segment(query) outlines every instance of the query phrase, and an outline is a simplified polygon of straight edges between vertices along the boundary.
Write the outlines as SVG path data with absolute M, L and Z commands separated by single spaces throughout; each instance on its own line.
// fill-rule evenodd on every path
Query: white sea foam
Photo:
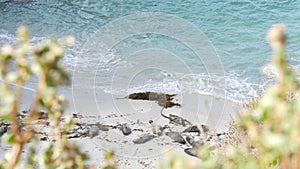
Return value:
M 170 74 L 166 72 L 150 72 L 143 74 L 141 78 L 133 80 L 129 85 L 119 85 L 115 87 L 111 85 L 113 83 L 112 79 L 115 69 L 121 67 L 132 67 L 136 66 L 135 63 L 122 60 L 121 56 L 117 55 L 115 51 L 111 51 L 107 54 L 97 58 L 98 57 L 93 58 L 83 53 L 79 53 L 82 42 L 78 42 L 73 46 L 67 48 L 63 63 L 71 70 L 75 69 L 73 76 L 79 76 L 79 82 L 75 81 L 72 83 L 84 89 L 86 87 L 90 89 L 91 85 L 93 88 L 102 89 L 109 93 L 118 94 L 130 93 L 147 91 L 171 93 L 197 93 L 207 95 L 212 95 L 217 97 L 221 97 L 233 100 L 239 102 L 246 102 L 255 98 L 259 97 L 264 90 L 267 83 L 261 84 L 251 83 L 249 79 L 242 78 L 236 73 L 225 73 L 225 75 L 210 75 L 206 73 L 196 74 L 188 74 L 176 73 Z M 10 34 L 4 30 L 0 30 L 0 45 L 9 44 L 14 42 L 18 39 L 14 34 Z M 34 37 L 29 40 L 34 44 L 36 44 L 48 38 L 45 37 Z M 274 71 L 269 66 L 263 69 L 264 72 L 271 72 L 270 77 Z M 35 80 L 33 79 L 29 84 L 29 86 L 34 86 Z M 24 86 L 24 89 L 33 90 L 33 88 Z M 88 77 L 90 78 L 87 80 L 81 80 Z
M 149 80 L 142 85 L 133 85 L 128 88 L 118 89 L 112 89 L 109 87 L 104 87 L 104 91 L 115 94 L 126 94 L 138 92 L 152 91 L 153 92 L 160 92 L 177 94 L 186 93 L 197 93 L 205 95 L 210 95 L 214 96 L 228 99 L 240 103 L 244 103 L 259 97 L 264 92 L 266 84 L 255 84 L 250 82 L 246 79 L 239 79 L 239 75 L 233 73 L 231 74 L 226 74 L 225 76 L 219 77 L 215 75 L 213 76 L 205 74 L 175 75 L 180 77 L 176 77 L 177 81 L 173 81 L 169 79 L 164 79 L 160 82 Z M 218 83 L 222 81 L 226 83 Z M 222 92 L 218 92 L 221 90 Z

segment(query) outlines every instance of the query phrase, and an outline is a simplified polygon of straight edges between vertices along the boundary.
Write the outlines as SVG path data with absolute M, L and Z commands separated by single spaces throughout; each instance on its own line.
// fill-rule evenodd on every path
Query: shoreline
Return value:
M 126 137 L 119 129 L 111 129 L 107 131 L 99 130 L 99 134 L 93 138 L 85 137 L 72 138 L 71 140 L 81 147 L 83 151 L 87 153 L 90 158 L 88 164 L 99 166 L 99 161 L 103 161 L 103 151 L 108 150 L 114 150 L 116 155 L 115 158 L 119 168 L 154 168 L 154 162 L 164 160 L 166 153 L 178 153 L 183 155 L 190 160 L 199 160 L 184 153 L 184 149 L 188 148 L 188 145 L 182 145 L 174 141 L 165 135 L 157 137 L 143 144 L 134 144 L 132 141 L 144 134 L 153 132 L 149 121 L 152 120 L 157 124 L 162 126 L 169 125 L 171 131 L 183 131 L 186 127 L 169 124 L 169 120 L 160 115 L 161 107 L 155 101 L 141 100 L 136 100 L 124 99 L 125 95 L 114 95 L 101 91 L 87 90 L 80 92 L 74 93 L 70 90 L 65 89 L 60 92 L 65 95 L 69 102 L 68 107 L 65 112 L 64 117 L 76 114 L 78 118 L 74 119 L 79 123 L 86 124 L 91 124 L 118 125 L 126 123 L 131 127 L 132 133 Z M 175 96 L 175 102 L 181 103 L 182 107 L 174 107 L 166 109 L 162 112 L 166 115 L 173 114 L 183 118 L 189 121 L 193 124 L 203 124 L 209 126 L 212 132 L 217 133 L 227 132 L 230 120 L 235 117 L 241 108 L 241 104 L 235 103 L 232 101 L 220 98 L 216 98 L 212 96 L 196 94 L 183 94 Z M 33 92 L 24 90 L 19 111 L 26 110 L 30 107 L 28 100 L 31 100 Z M 199 135 L 199 138 L 208 137 L 205 135 Z M 3 147 L 0 154 L 4 154 Z M 212 129 L 215 125 L 217 129 Z M 6 146 L 1 144 L 1 147 Z M 41 144 L 46 143 L 42 141 Z M 188 135 L 182 135 L 185 137 Z

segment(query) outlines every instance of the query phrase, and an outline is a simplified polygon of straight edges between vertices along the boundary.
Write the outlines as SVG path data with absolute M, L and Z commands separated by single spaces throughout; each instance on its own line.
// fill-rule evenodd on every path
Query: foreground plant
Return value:
M 118 168 L 116 166 L 116 164 L 113 157 L 114 157 L 114 152 L 112 151 L 106 151 L 108 152 L 104 152 L 105 163 L 100 166 L 101 168 L 102 169 L 114 169 Z
M 66 85 L 70 84 L 70 78 L 61 64 L 60 61 L 64 54 L 62 45 L 69 44 L 75 41 L 71 37 L 61 40 L 57 40 L 53 39 L 40 44 L 36 46 L 30 45 L 28 29 L 22 25 L 18 30 L 19 41 L 13 45 L 4 46 L 0 52 L 0 73 L 1 77 L 0 90 L 0 118 L 10 122 L 11 129 L 8 133 L 8 141 L 12 147 L 10 152 L 6 153 L 5 157 L 2 162 L 0 168 L 4 168 L 11 169 L 16 168 L 20 160 L 20 156 L 25 144 L 30 141 L 34 141 L 35 135 L 34 127 L 37 123 L 39 116 L 39 109 L 42 108 L 46 110 L 51 121 L 51 126 L 53 130 L 55 143 L 51 143 L 44 151 L 44 155 L 37 155 L 33 147 L 26 164 L 27 168 L 84 168 L 84 162 L 86 155 L 81 152 L 75 144 L 69 142 L 64 134 L 71 126 L 73 122 L 71 119 L 67 118 L 63 125 L 60 124 L 65 108 L 65 97 L 57 95 L 57 90 L 60 85 Z M 21 121 L 18 115 L 18 110 L 20 102 L 20 98 L 22 91 L 22 87 L 31 76 L 36 76 L 38 79 L 37 88 L 32 105 L 25 119 Z
M 268 33 L 267 38 L 274 52 L 274 55 L 272 59 L 272 63 L 278 71 L 277 83 L 269 88 L 266 93 L 257 104 L 253 112 L 244 114 L 241 121 L 241 125 L 247 130 L 249 142 L 254 146 L 257 152 L 256 158 L 259 160 L 260 167 L 275 166 L 282 168 L 286 168 L 293 169 L 300 168 L 300 97 L 298 97 L 300 93 L 300 86 L 295 72 L 293 72 L 286 62 L 286 54 L 284 49 L 286 44 L 285 27 L 281 24 L 272 26 Z
M 269 86 L 265 94 L 257 101 L 251 104 L 251 109 L 246 109 L 241 114 L 239 119 L 236 123 L 237 131 L 245 133 L 244 138 L 235 138 L 241 141 L 237 144 L 228 143 L 226 150 L 221 151 L 207 145 L 199 149 L 199 158 L 202 160 L 196 165 L 189 165 L 182 163 L 173 156 L 169 162 L 167 162 L 163 168 L 177 169 L 182 168 L 194 169 L 192 168 L 203 168 L 211 169 L 215 168 L 224 169 L 230 169 L 235 168 L 240 169 L 251 168 L 259 168 L 263 169 L 268 168 L 295 169 L 300 168 L 300 86 L 295 72 L 293 72 L 286 62 L 286 56 L 285 49 L 286 43 L 285 26 L 281 24 L 276 24 L 268 32 L 267 38 L 273 50 L 274 54 L 272 58 L 272 64 L 278 71 L 278 75 L 276 84 Z

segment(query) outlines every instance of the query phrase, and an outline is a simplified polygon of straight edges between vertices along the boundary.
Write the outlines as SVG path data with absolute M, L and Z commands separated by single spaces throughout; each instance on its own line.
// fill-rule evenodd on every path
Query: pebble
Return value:
M 128 135 L 132 133 L 132 131 L 128 124 L 127 123 L 123 123 L 125 124 L 122 124 L 120 128 L 122 132 L 124 135 Z

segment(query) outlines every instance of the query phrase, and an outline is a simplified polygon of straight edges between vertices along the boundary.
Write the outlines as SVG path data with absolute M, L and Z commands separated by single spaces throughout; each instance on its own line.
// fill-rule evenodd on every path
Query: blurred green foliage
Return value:
M 115 169 L 117 168 L 113 157 L 114 157 L 114 152 L 112 151 L 107 151 L 105 152 L 104 153 L 105 163 L 100 166 L 102 169 Z
M 239 144 L 228 144 L 224 150 L 218 150 L 211 151 L 211 148 L 208 144 L 200 148 L 198 156 L 201 160 L 196 164 L 191 165 L 188 161 L 184 161 L 180 158 L 173 156 L 171 158 L 163 168 L 174 169 L 193 169 L 197 168 L 206 169 L 246 169 L 261 168 L 300 169 L 300 163 L 300 87 L 296 73 L 291 70 L 286 61 L 286 54 L 285 50 L 286 42 L 285 27 L 282 23 L 272 26 L 267 35 L 267 39 L 275 54 L 272 58 L 272 65 L 276 68 L 278 75 L 276 84 L 268 87 L 266 93 L 258 100 L 252 103 L 241 113 L 239 118 L 236 122 L 236 132 L 246 133 L 240 135 L 242 140 Z
M 73 143 L 66 138 L 65 133 L 73 125 L 73 120 L 67 117 L 62 124 L 61 119 L 65 109 L 66 101 L 64 97 L 57 94 L 58 87 L 62 85 L 66 85 L 70 84 L 70 77 L 61 64 L 60 61 L 64 54 L 63 46 L 73 43 L 74 39 L 70 37 L 58 40 L 53 38 L 43 42 L 34 46 L 30 43 L 28 30 L 25 26 L 21 26 L 17 31 L 19 39 L 14 45 L 8 45 L 1 48 L 0 55 L 0 74 L 1 78 L 0 89 L 0 119 L 7 121 L 10 125 L 10 129 L 8 133 L 7 140 L 11 145 L 11 150 L 5 154 L 0 167 L 9 169 L 18 168 L 50 168 L 59 168 L 63 169 L 76 168 L 86 168 L 84 162 L 88 157 Z M 36 124 L 39 117 L 38 112 L 41 108 L 47 111 L 55 141 L 54 143 L 49 142 L 42 151 L 37 151 L 37 146 L 39 141 L 35 135 L 33 126 Z M 32 76 L 36 76 L 38 79 L 37 89 L 30 109 L 25 119 L 21 120 L 18 115 L 18 109 L 20 102 L 20 98 L 22 91 L 22 87 L 27 80 Z M 29 150 L 29 154 L 27 160 L 20 165 L 20 156 L 25 146 L 29 141 L 33 142 Z

